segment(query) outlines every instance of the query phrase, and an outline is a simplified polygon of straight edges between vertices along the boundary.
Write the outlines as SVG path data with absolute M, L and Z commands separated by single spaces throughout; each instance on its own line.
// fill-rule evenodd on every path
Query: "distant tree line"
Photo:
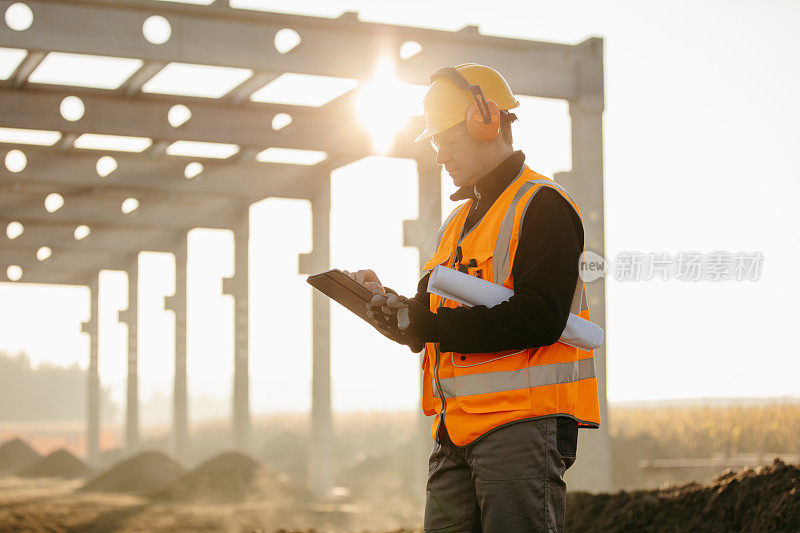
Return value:
M 87 395 L 86 380 L 86 372 L 76 364 L 61 366 L 46 363 L 33 368 L 27 354 L 21 353 L 14 355 L 0 351 L 0 422 L 80 421 L 85 419 Z M 112 417 L 117 407 L 110 399 L 109 389 L 101 390 L 101 414 L 104 419 Z

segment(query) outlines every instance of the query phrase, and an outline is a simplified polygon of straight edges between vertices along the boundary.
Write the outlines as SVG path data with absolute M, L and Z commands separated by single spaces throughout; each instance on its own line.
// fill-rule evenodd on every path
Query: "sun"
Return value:
M 422 98 L 426 87 L 398 81 L 392 61 L 385 56 L 379 61 L 373 78 L 361 86 L 356 97 L 355 107 L 360 121 L 369 131 L 375 150 L 382 155 L 389 152 L 399 131 L 406 125 L 411 117 L 422 115 Z

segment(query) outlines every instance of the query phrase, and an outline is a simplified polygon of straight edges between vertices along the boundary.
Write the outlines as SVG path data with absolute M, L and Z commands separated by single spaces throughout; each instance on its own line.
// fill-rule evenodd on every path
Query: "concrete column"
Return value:
M 99 439 L 100 427 L 100 389 L 98 367 L 98 336 L 99 286 L 98 278 L 96 275 L 88 286 L 90 294 L 90 319 L 82 324 L 82 332 L 87 333 L 90 341 L 89 362 L 87 372 L 87 418 L 86 422 L 87 462 L 94 467 L 98 466 L 100 461 Z
M 417 160 L 418 182 L 418 194 L 419 216 L 414 220 L 407 220 L 403 222 L 404 246 L 412 246 L 418 248 L 420 270 L 435 251 L 437 229 L 441 226 L 441 166 L 435 163 L 431 154 L 430 160 L 424 159 Z
M 128 325 L 128 364 L 126 410 L 125 443 L 125 454 L 130 455 L 136 452 L 139 446 L 140 437 L 139 432 L 138 376 L 138 345 L 137 341 L 138 329 L 138 256 L 127 270 L 128 278 L 128 308 L 118 312 L 118 321 Z
M 223 279 L 223 293 L 233 296 L 234 302 L 234 368 L 233 401 L 232 409 L 234 446 L 239 450 L 250 451 L 251 421 L 249 398 L 249 280 L 249 206 L 244 206 L 241 220 L 234 229 L 235 257 L 235 272 L 233 277 Z
M 588 53 L 576 61 L 576 96 L 569 104 L 572 127 L 572 171 L 556 175 L 556 181 L 564 185 L 577 202 L 582 212 L 585 235 L 585 250 L 591 250 L 605 257 L 604 238 L 604 205 L 602 115 L 604 107 L 603 54 L 603 40 L 598 38 L 591 38 L 580 45 Z M 606 491 L 611 489 L 611 461 L 606 388 L 606 353 L 605 344 L 594 352 L 601 414 L 601 428 L 597 430 L 582 430 L 579 434 L 578 459 L 566 476 L 570 490 Z M 606 329 L 606 342 L 608 338 L 605 316 L 605 279 L 601 278 L 586 285 L 592 321 Z
M 435 254 L 436 235 L 441 223 L 441 166 L 435 163 L 432 152 L 428 158 L 422 157 L 417 160 L 418 182 L 418 197 L 419 215 L 416 220 L 405 220 L 403 226 L 404 246 L 415 246 L 419 252 L 419 267 L 420 275 L 424 264 Z M 432 450 L 433 441 L 430 435 L 431 419 L 424 415 L 418 403 L 417 414 L 416 434 L 414 449 L 414 485 L 421 500 L 424 500 L 428 466 L 428 459 Z M 421 401 L 422 387 L 422 364 L 423 354 L 419 354 L 419 396 Z
M 334 459 L 333 453 L 333 427 L 331 401 L 330 326 L 330 300 L 318 291 L 312 290 L 312 378 L 311 433 L 308 487 L 318 497 L 328 496 L 333 485 Z M 312 202 L 312 252 L 299 256 L 299 271 L 303 274 L 312 274 L 322 272 L 330 268 L 330 179 L 326 175 L 321 181 Z
M 189 443 L 188 414 L 186 351 L 187 335 L 187 240 L 185 235 L 174 251 L 176 268 L 175 281 L 175 291 L 173 295 L 165 297 L 165 308 L 174 312 L 175 318 L 175 349 L 173 404 L 173 454 L 177 459 L 185 464 L 187 460 Z

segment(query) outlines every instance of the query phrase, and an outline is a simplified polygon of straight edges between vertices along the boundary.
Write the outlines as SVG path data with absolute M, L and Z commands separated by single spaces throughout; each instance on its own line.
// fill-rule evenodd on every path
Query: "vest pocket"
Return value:
M 493 252 L 487 252 L 485 253 L 479 253 L 471 254 L 462 258 L 460 263 L 454 266 L 458 269 L 470 275 L 485 280 L 491 276 L 492 272 L 492 266 Z
M 459 366 L 453 365 L 454 373 L 454 390 L 459 405 L 466 413 L 486 413 L 523 410 L 530 410 L 532 405 L 532 397 L 527 369 L 532 350 L 524 350 L 486 354 L 466 354 L 466 361 L 460 361 L 461 354 L 451 354 L 453 363 L 459 362 Z M 474 357 L 486 359 L 484 363 L 465 365 Z

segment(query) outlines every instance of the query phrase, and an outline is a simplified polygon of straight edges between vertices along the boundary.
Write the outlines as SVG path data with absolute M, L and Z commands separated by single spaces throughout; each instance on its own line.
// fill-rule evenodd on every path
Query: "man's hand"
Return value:
M 375 328 L 386 337 L 398 343 L 406 345 L 414 352 L 418 352 L 422 350 L 426 341 L 435 341 L 435 315 L 417 301 L 413 299 L 408 299 L 393 293 L 384 295 L 375 290 L 372 300 L 366 304 L 367 308 L 367 314 Z
M 373 270 L 369 269 L 365 269 L 363 270 L 359 270 L 353 273 L 345 270 L 344 273 L 371 291 L 378 291 L 385 296 L 386 292 L 379 279 Z
M 408 306 L 406 298 L 393 293 L 387 294 L 382 294 L 378 291 L 373 291 L 374 295 L 372 299 L 367 305 L 367 314 L 370 319 L 386 324 L 388 323 L 402 331 L 406 330 L 410 324 L 408 313 Z
M 369 269 L 365 269 L 354 272 L 344 271 L 342 272 L 372 292 L 373 296 L 372 300 L 366 304 L 367 315 L 374 328 L 391 340 L 409 346 L 414 353 L 423 350 L 427 335 L 433 340 L 435 332 L 435 315 L 414 299 L 408 299 L 383 286 L 375 272 Z

